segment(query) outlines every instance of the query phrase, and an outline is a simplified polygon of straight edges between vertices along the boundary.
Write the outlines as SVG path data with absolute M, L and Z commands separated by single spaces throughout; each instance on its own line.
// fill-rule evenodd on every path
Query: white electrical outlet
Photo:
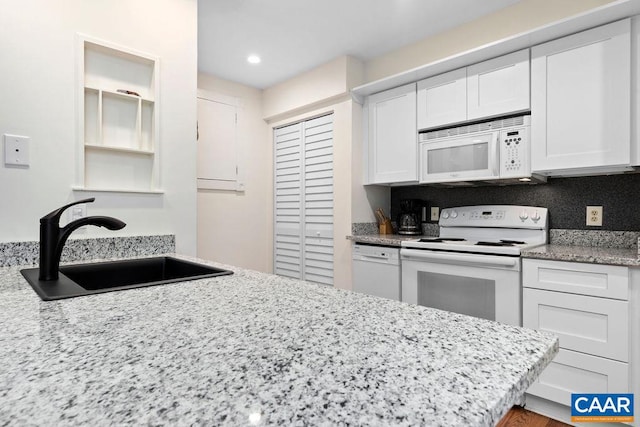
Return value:
M 87 204 L 84 203 L 73 206 L 68 209 L 68 222 L 72 222 L 87 216 Z M 88 226 L 84 226 L 77 229 L 73 234 L 81 234 L 86 232 Z
M 438 221 L 439 219 L 439 207 L 431 207 L 431 213 L 430 217 L 431 221 Z
M 5 166 L 29 167 L 29 144 L 30 138 L 25 136 L 12 135 L 8 134 L 4 134 L 4 145 L 5 147 L 4 152 Z
M 603 206 L 586 206 L 586 226 L 602 226 L 603 214 Z

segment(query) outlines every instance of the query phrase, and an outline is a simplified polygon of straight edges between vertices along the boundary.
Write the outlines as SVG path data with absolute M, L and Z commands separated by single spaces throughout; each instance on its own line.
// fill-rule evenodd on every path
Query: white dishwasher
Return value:
M 357 243 L 353 245 L 353 290 L 358 292 L 399 301 L 401 300 L 401 272 L 400 265 L 399 248 L 367 245 Z

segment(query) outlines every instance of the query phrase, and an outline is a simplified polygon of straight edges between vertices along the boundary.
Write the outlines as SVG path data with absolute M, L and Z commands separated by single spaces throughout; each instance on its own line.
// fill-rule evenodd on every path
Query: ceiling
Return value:
M 343 55 L 350 55 L 365 61 L 438 33 L 473 20 L 520 1 L 518 0 L 282 0 L 198 0 L 198 63 L 199 71 L 250 86 L 264 89 Z M 251 54 L 258 54 L 262 60 L 261 64 L 248 64 L 247 57 Z

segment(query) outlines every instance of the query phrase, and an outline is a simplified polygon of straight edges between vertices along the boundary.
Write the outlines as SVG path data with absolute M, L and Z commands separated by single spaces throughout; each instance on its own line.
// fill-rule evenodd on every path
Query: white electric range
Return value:
M 505 205 L 484 205 L 443 209 L 439 222 L 440 233 L 438 238 L 424 238 L 401 242 L 402 278 L 402 301 L 516 325 L 522 325 L 522 297 L 520 252 L 524 249 L 546 244 L 548 236 L 548 210 L 540 207 Z

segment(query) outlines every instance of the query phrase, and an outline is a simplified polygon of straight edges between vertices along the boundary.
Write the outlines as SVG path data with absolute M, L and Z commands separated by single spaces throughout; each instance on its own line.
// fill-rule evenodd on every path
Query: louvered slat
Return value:
M 274 152 L 275 174 L 274 186 L 275 210 L 274 268 L 276 274 L 299 278 L 329 285 L 333 283 L 333 115 L 327 115 L 274 130 L 275 147 Z

